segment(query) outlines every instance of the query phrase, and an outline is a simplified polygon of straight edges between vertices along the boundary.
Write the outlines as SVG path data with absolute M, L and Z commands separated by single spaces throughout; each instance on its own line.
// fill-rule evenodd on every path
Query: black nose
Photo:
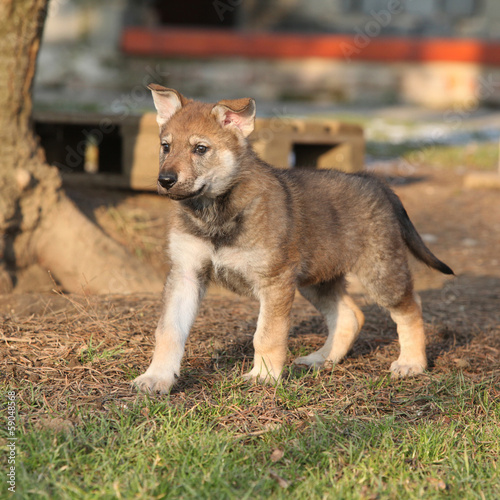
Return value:
M 164 172 L 166 173 L 160 173 L 158 179 L 159 184 L 165 189 L 169 189 L 174 186 L 175 183 L 177 182 L 178 178 L 176 173 L 168 172 Z

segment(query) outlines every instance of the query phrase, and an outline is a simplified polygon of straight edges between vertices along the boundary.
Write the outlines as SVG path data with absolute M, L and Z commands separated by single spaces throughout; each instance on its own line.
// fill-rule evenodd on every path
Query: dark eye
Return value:
M 168 154 L 170 151 L 170 144 L 166 143 L 163 143 L 162 146 L 162 151 L 164 154 Z
M 208 147 L 204 145 L 200 144 L 199 144 L 195 146 L 194 151 L 196 153 L 200 155 L 202 155 L 206 153 L 208 149 Z

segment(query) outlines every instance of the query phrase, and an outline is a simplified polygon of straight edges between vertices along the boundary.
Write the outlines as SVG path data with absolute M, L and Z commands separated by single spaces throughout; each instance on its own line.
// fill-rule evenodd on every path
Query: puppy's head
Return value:
M 247 150 L 247 138 L 254 129 L 255 103 L 253 99 L 248 98 L 220 101 L 215 104 L 202 103 L 187 99 L 178 92 L 152 83 L 149 88 L 152 92 L 157 112 L 157 119 L 160 129 L 160 167 L 158 181 L 158 191 L 177 201 L 202 196 L 214 198 L 226 192 L 234 183 L 238 175 L 238 166 L 240 158 Z

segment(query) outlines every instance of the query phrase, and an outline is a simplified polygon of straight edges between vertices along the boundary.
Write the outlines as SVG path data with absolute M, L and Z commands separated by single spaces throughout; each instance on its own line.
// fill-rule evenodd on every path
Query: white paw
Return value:
M 280 374 L 276 374 L 272 373 L 265 369 L 259 369 L 255 367 L 250 371 L 242 376 L 244 380 L 252 382 L 257 382 L 271 385 L 275 385 L 280 379 Z
M 153 393 L 168 394 L 175 382 L 175 374 L 173 373 L 167 376 L 164 375 L 160 376 L 152 374 L 148 374 L 147 372 L 132 381 L 131 385 L 142 392 Z
M 396 378 L 400 378 L 416 376 L 421 374 L 425 371 L 426 367 L 426 362 L 412 362 L 408 360 L 399 360 L 399 359 L 391 364 L 391 377 L 395 379 Z
M 332 360 L 327 359 L 321 352 L 317 351 L 306 356 L 295 359 L 293 363 L 296 365 L 310 367 L 310 368 L 319 369 L 325 365 L 325 363 L 332 364 L 336 362 Z

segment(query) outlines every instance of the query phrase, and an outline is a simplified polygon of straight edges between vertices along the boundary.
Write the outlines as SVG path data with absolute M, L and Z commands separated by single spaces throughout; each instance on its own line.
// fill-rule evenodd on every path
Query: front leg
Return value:
M 251 371 L 243 376 L 248 380 L 256 380 L 268 383 L 275 383 L 279 380 L 286 359 L 287 341 L 290 325 L 290 313 L 294 298 L 295 289 L 294 285 L 286 285 L 280 284 L 266 287 L 260 291 L 260 310 L 253 342 L 255 351 L 254 360 L 254 365 Z
M 172 260 L 172 267 L 165 286 L 164 295 L 164 307 L 155 334 L 156 343 L 151 364 L 145 373 L 135 379 L 132 383 L 136 388 L 148 392 L 168 393 L 179 375 L 181 362 L 184 352 L 185 344 L 207 286 L 206 273 L 201 272 L 206 261 L 203 254 L 203 247 L 196 246 L 194 241 L 188 241 L 186 246 L 182 244 L 193 237 L 175 235 L 171 236 L 170 245 Z
M 134 380 L 133 385 L 142 391 L 151 392 L 168 393 L 175 382 L 180 373 L 180 367 L 188 334 L 194 321 L 205 290 L 205 285 L 198 282 L 196 278 L 180 275 L 176 272 L 171 272 L 165 287 L 164 309 L 160 318 L 155 334 L 156 343 L 151 364 L 145 373 Z

